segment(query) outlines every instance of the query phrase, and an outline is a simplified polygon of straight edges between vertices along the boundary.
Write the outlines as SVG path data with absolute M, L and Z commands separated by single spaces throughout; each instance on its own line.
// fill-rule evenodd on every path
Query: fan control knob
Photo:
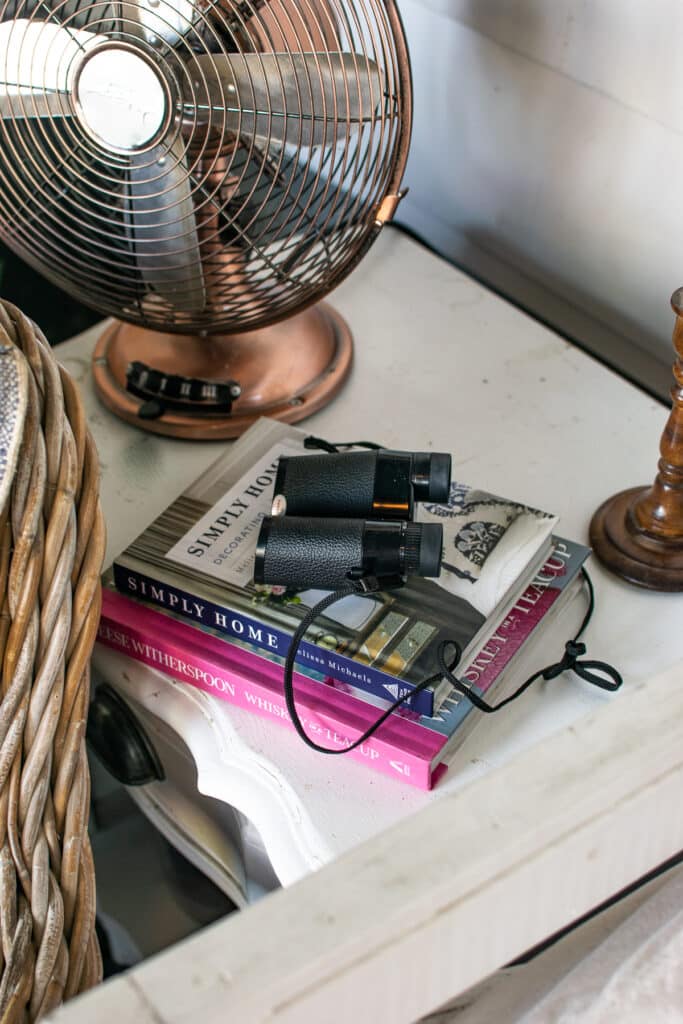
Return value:
M 196 414 L 213 415 L 230 414 L 233 402 L 241 396 L 241 387 L 236 380 L 207 380 L 166 373 L 135 360 L 127 367 L 126 382 L 127 391 L 144 400 L 137 414 L 143 419 L 157 419 L 168 409 L 182 410 Z

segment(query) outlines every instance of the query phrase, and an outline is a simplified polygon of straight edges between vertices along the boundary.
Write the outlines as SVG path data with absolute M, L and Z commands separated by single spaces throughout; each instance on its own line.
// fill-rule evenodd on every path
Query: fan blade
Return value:
M 26 19 L 36 22 L 40 18 L 64 25 L 68 25 L 70 29 L 81 29 L 97 31 L 101 35 L 114 31 L 116 27 L 116 10 L 121 0 L 112 0 L 108 2 L 100 0 L 96 3 L 91 0 L 5 0 L 2 9 L 2 21 L 7 22 L 11 20 Z
M 3 94 L 0 90 L 0 118 L 13 120 L 31 118 L 43 118 L 68 117 L 73 116 L 74 111 L 68 95 L 61 92 L 49 93 L 28 89 L 20 89 L 13 92 Z
M 4 118 L 70 116 L 73 112 L 70 96 L 76 69 L 85 52 L 105 39 L 96 34 L 47 22 L 18 19 L 0 24 L 0 115 Z
M 119 21 L 124 37 L 137 38 L 153 44 L 156 39 L 162 39 L 174 48 L 192 28 L 198 16 L 193 0 L 134 0 L 134 2 L 120 2 L 118 6 L 120 14 Z
M 193 314 L 202 312 L 206 304 L 206 290 L 201 267 L 201 257 L 191 182 L 181 141 L 169 148 L 163 144 L 130 158 L 127 213 L 136 262 L 142 278 L 149 291 L 161 297 L 177 311 Z
M 262 249 L 285 239 L 294 256 L 298 248 L 297 240 L 302 234 L 310 241 L 321 241 L 336 229 L 335 209 L 343 206 L 349 195 L 345 188 L 327 188 L 328 168 L 319 173 L 307 164 L 300 164 L 292 156 L 283 160 L 271 159 L 266 151 L 262 151 L 256 146 L 246 148 L 239 144 L 231 157 L 230 172 L 237 184 L 225 210 L 237 243 L 247 247 L 253 246 Z
M 185 105 L 199 121 L 205 110 L 216 127 L 268 143 L 316 146 L 346 135 L 351 127 L 373 119 L 377 114 L 382 94 L 380 69 L 376 63 L 359 55 L 348 53 L 246 53 L 240 54 L 200 55 L 194 59 L 193 92 L 185 96 Z
M 317 0 L 312 4 L 303 5 L 300 0 L 217 0 L 216 8 L 239 44 L 233 48 L 239 52 L 298 52 L 304 39 L 310 52 L 334 52 L 344 50 L 339 30 L 339 12 L 333 0 Z

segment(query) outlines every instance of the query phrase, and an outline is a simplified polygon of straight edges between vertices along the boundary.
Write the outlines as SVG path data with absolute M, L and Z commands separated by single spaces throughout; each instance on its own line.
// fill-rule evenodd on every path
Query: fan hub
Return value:
M 85 56 L 79 69 L 74 84 L 74 95 L 77 117 L 85 131 L 98 142 L 111 150 L 124 151 L 138 150 L 154 144 L 168 129 L 170 102 L 169 90 L 154 64 L 141 52 L 125 45 L 115 44 L 98 47 Z

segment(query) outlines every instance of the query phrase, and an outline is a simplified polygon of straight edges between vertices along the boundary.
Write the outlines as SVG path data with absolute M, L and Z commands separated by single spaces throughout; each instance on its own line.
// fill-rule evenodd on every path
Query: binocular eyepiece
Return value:
M 396 581 L 411 575 L 439 577 L 442 548 L 442 528 L 440 524 L 423 524 L 408 522 L 367 521 L 358 519 L 316 518 L 288 516 L 266 517 L 263 521 L 257 544 L 254 579 L 257 584 L 274 584 L 302 589 L 336 589 L 354 579 L 368 577 Z
M 286 515 L 301 516 L 323 516 L 406 521 L 412 519 L 415 502 L 445 503 L 449 499 L 451 476 L 451 456 L 443 453 L 409 453 L 382 449 L 378 451 L 338 453 L 280 458 L 273 493 L 286 497 Z

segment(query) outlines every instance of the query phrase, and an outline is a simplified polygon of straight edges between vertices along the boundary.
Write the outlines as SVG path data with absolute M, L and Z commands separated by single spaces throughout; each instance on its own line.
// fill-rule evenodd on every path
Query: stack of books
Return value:
M 444 524 L 443 568 L 439 580 L 411 578 L 404 587 L 384 593 L 346 597 L 313 623 L 299 649 L 294 680 L 297 707 L 308 734 L 321 744 L 343 750 L 368 729 L 399 695 L 407 698 L 369 740 L 348 754 L 375 770 L 424 789 L 431 788 L 445 770 L 448 761 L 482 715 L 445 680 L 412 694 L 417 684 L 437 671 L 436 651 L 443 640 L 455 639 L 463 651 L 456 673 L 488 699 L 512 690 L 536 669 L 560 658 L 565 642 L 573 636 L 582 612 L 580 571 L 590 549 L 558 536 L 555 516 L 453 482 L 449 504 L 420 506 L 420 519 Z M 320 591 L 291 592 L 280 588 L 257 588 L 253 582 L 253 563 L 260 522 L 269 512 L 279 456 L 304 454 L 305 431 L 263 418 L 226 452 L 116 559 L 105 577 L 99 642 L 232 704 L 291 726 L 283 694 L 283 665 L 291 637 L 307 611 L 323 597 Z

